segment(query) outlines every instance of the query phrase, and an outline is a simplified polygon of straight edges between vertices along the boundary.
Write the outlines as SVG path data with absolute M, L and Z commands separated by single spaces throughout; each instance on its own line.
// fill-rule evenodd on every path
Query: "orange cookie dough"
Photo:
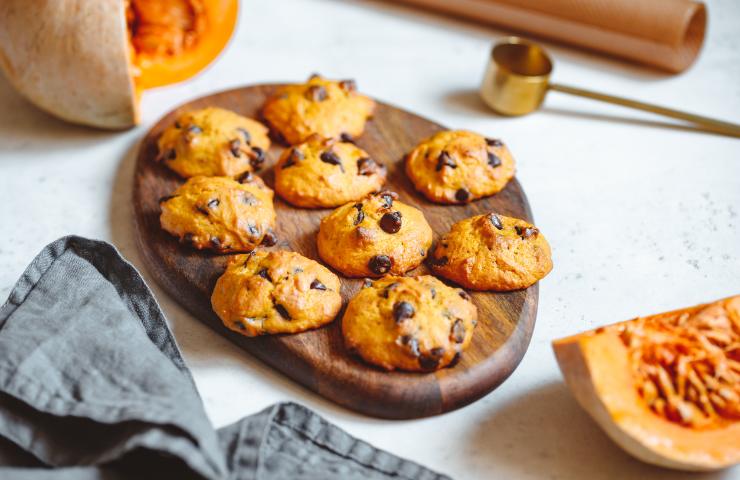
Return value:
M 186 243 L 198 249 L 210 249 L 220 252 L 233 252 L 250 251 L 259 245 L 273 245 L 277 242 L 274 232 L 276 214 L 273 207 L 273 193 L 259 177 L 249 174 L 243 184 L 227 177 L 206 177 L 200 176 L 191 178 L 171 195 L 160 199 L 161 212 L 160 221 L 162 228 Z
M 356 89 L 356 83 L 352 80 L 333 81 L 314 74 L 305 84 L 288 85 L 278 89 L 266 102 L 261 113 L 273 129 L 288 143 L 292 145 L 306 141 L 314 133 L 326 138 L 340 138 L 349 139 L 358 137 L 363 133 L 366 121 L 372 116 L 376 103 L 371 99 L 358 93 Z
M 386 178 L 386 168 L 372 160 L 367 153 L 353 144 L 327 139 L 314 135 L 306 142 L 284 151 L 275 168 L 275 190 L 284 199 L 295 206 L 312 208 L 321 207 L 335 207 L 361 198 L 380 189 Z
M 505 145 L 499 140 L 486 138 L 473 132 L 463 131 L 442 131 L 423 141 L 406 158 L 406 172 L 417 190 L 433 202 L 454 204 L 465 203 L 500 192 L 515 174 L 514 160 Z
M 267 128 L 259 122 L 239 115 L 229 110 L 211 107 L 185 113 L 179 116 L 173 125 L 164 131 L 158 141 L 159 153 L 157 159 L 184 178 L 196 176 L 238 176 L 244 173 L 258 170 L 265 159 L 265 153 L 270 145 Z
M 225 272 L 218 280 L 211 297 L 212 307 L 227 328 L 249 337 L 267 334 L 296 333 L 319 327 L 332 321 L 338 313 L 342 304 L 339 279 L 324 266 L 295 252 L 279 251 L 275 252 L 255 251 L 249 254 L 234 256 L 230 261 Z
M 552 270 L 551 250 L 547 241 L 537 228 L 523 220 L 492 213 L 472 217 L 455 223 L 449 232 L 440 239 L 429 261 L 434 273 L 451 280 L 467 288 L 478 290 L 508 291 L 529 287 L 547 275 Z
M 449 287 L 433 276 L 426 275 L 415 277 L 401 277 L 387 276 L 372 283 L 361 289 L 348 305 L 342 321 L 342 330 L 347 347 L 357 353 L 366 361 L 388 370 L 429 371 L 453 365 L 458 361 L 463 350 L 470 344 L 477 321 L 477 310 L 466 291 Z
M 338 208 L 322 219 L 317 240 L 318 253 L 324 261 L 345 275 L 351 277 L 377 277 L 387 274 L 402 274 L 418 266 L 426 257 L 432 241 L 432 231 L 421 211 L 397 200 L 397 195 L 392 192 L 381 192 L 369 195 L 356 203 L 350 202 Z

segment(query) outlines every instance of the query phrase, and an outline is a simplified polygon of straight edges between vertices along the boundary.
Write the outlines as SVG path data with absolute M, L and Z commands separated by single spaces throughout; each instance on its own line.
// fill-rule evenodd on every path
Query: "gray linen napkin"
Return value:
M 291 403 L 277 404 L 216 432 L 206 417 L 200 397 L 157 302 L 137 271 L 108 243 L 73 236 L 61 238 L 44 248 L 23 274 L 0 310 L 0 479 L 48 478 L 55 479 L 186 478 L 250 480 L 307 479 L 449 479 L 424 468 L 359 441 L 304 407 Z

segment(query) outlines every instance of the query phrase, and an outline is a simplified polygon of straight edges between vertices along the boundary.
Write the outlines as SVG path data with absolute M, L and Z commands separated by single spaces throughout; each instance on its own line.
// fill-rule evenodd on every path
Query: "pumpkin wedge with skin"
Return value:
M 740 462 L 740 295 L 712 303 L 615 324 L 552 342 L 561 371 L 574 396 L 611 438 L 629 453 L 648 463 L 676 469 L 695 471 L 722 469 Z
M 139 96 L 144 89 L 174 83 L 191 77 L 207 66 L 224 48 L 233 31 L 237 16 L 238 0 L 0 0 L 0 65 L 9 81 L 16 90 L 41 109 L 70 122 L 109 129 L 120 129 L 132 126 L 139 121 Z

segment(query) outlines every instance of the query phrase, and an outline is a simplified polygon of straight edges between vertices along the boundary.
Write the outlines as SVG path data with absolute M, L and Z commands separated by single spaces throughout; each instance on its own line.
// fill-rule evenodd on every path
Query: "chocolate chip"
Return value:
M 499 139 L 486 138 L 486 141 L 487 145 L 495 147 L 499 147 L 503 146 L 503 142 Z
M 447 151 L 442 151 L 438 157 L 438 159 L 436 167 L 436 171 L 441 171 L 444 166 L 446 166 L 454 169 L 457 168 L 456 161 L 451 157 Z
M 465 291 L 463 290 L 459 290 L 458 292 L 460 297 L 467 301 L 471 301 L 472 300 L 470 295 Z
M 174 126 L 176 129 L 180 129 L 181 127 L 181 123 L 179 121 L 175 121 L 174 124 Z
M 233 324 L 233 326 L 240 330 L 246 330 L 246 328 L 244 325 L 241 321 L 235 321 Z
M 164 203 L 170 200 L 179 196 L 180 195 L 174 194 L 173 195 L 169 195 L 161 197 L 158 202 L 160 204 Z
M 255 237 L 259 236 L 260 232 L 256 225 L 251 223 L 249 223 L 247 227 L 250 234 Z
M 235 157 L 240 157 L 241 155 L 241 141 L 238 139 L 234 139 L 229 142 L 229 149 L 231 154 Z
M 540 232 L 535 228 L 516 226 L 515 225 L 515 230 L 517 234 L 518 235 L 523 239 L 529 238 L 531 236 L 535 235 Z
M 429 353 L 429 355 L 422 355 L 419 359 L 419 363 L 422 369 L 427 370 L 433 370 L 437 368 L 440 362 L 440 358 L 444 353 L 444 349 L 438 347 L 432 349 Z
M 499 230 L 503 230 L 504 227 L 499 217 L 495 214 L 489 214 L 489 219 L 494 226 L 495 227 Z
M 261 167 L 265 160 L 265 153 L 261 148 L 257 147 L 251 147 L 252 155 L 250 161 L 251 166 L 256 170 L 257 170 Z
M 246 144 L 250 144 L 251 140 L 251 135 L 247 129 L 239 127 L 237 129 L 241 134 Z
M 373 281 L 371 279 L 365 278 L 364 280 L 363 278 L 363 283 L 362 288 L 368 288 L 372 286 L 373 285 Z
M 217 198 L 213 198 L 215 199 L 211 199 L 207 204 L 208 208 L 213 209 L 219 206 L 220 202 L 221 201 Z
M 210 214 L 209 210 L 205 207 L 200 205 L 195 205 L 195 209 L 199 212 L 205 215 L 209 215 Z
M 457 319 L 453 324 L 451 330 L 451 335 L 453 339 L 456 343 L 463 343 L 465 336 L 465 327 L 462 319 Z
M 398 198 L 398 196 L 395 192 L 391 192 L 385 191 L 387 192 L 382 192 L 379 194 L 384 203 L 383 203 L 382 207 L 386 209 L 387 209 L 391 208 L 393 204 L 393 200 Z
M 272 280 L 270 276 L 267 268 L 263 268 L 257 273 L 258 275 L 259 276 L 271 282 L 272 282 Z
M 187 132 L 193 134 L 199 134 L 203 132 L 202 128 L 196 125 L 189 125 L 187 128 Z
M 341 141 L 347 143 L 354 143 L 354 138 L 349 134 L 345 132 L 346 133 L 341 133 L 340 138 Z
M 261 245 L 266 246 L 268 247 L 273 246 L 277 243 L 277 237 L 273 230 L 269 229 L 265 232 L 265 233 L 262 240 Z
M 288 320 L 292 319 L 290 315 L 285 307 L 279 304 L 275 304 L 274 306 L 276 311 L 284 318 Z
M 402 345 L 404 345 L 408 347 L 412 356 L 419 357 L 420 354 L 418 344 L 418 340 L 410 335 L 404 335 L 399 338 Z
M 451 360 L 447 366 L 449 368 L 456 366 L 459 362 L 461 358 L 461 352 L 457 351 L 454 356 Z
M 398 285 L 398 282 L 394 282 L 385 287 L 385 288 L 381 293 L 381 297 L 388 299 L 390 292 L 394 290 Z
M 392 261 L 391 258 L 385 255 L 376 255 L 370 259 L 368 265 L 370 270 L 374 273 L 380 275 L 387 273 L 390 269 L 392 265 Z
M 163 157 L 165 161 L 170 161 L 175 159 L 177 154 L 175 149 L 170 149 L 166 151 Z
M 344 169 L 341 160 L 337 154 L 329 150 L 327 150 L 320 155 L 320 159 L 324 162 L 330 164 L 339 166 L 344 173 Z
M 321 78 L 321 75 L 319 73 L 313 72 L 309 77 L 309 81 L 312 80 L 316 79 Z
M 436 297 L 436 289 L 433 287 L 431 287 L 430 291 L 432 299 L 435 299 Z
M 296 148 L 292 148 L 287 159 L 281 168 L 287 168 L 296 165 L 297 162 L 302 160 L 305 158 L 302 152 Z
M 431 257 L 430 262 L 433 266 L 437 266 L 440 267 L 445 265 L 449 263 L 449 259 L 446 255 L 438 258 Z
M 420 249 L 419 251 L 421 256 L 424 257 L 426 255 L 426 251 L 424 249 Z
M 470 193 L 467 189 L 463 188 L 461 188 L 456 191 L 455 195 L 455 199 L 459 202 L 467 202 L 470 198 Z
M 326 90 L 323 86 L 319 85 L 312 85 L 308 87 L 305 93 L 306 98 L 310 100 L 320 102 L 325 100 L 328 95 Z
M 215 248 L 219 248 L 223 245 L 222 244 L 221 240 L 217 237 L 211 237 L 210 240 L 211 245 Z
M 250 183 L 254 181 L 255 177 L 253 173 L 249 171 L 242 173 L 238 178 L 238 181 L 243 184 L 246 183 Z
M 357 214 L 353 223 L 354 226 L 358 225 L 363 221 L 365 216 L 363 210 L 363 204 L 361 203 L 356 203 L 354 206 L 355 209 L 357 209 Z
M 402 215 L 400 211 L 385 213 L 381 218 L 379 222 L 380 227 L 387 233 L 393 234 L 397 233 L 400 229 L 402 225 Z
M 317 279 L 314 279 L 310 285 L 311 290 L 312 289 L 321 290 L 327 290 L 327 287 L 321 282 Z
M 348 92 L 355 91 L 357 88 L 356 81 L 353 79 L 346 79 L 339 82 L 339 86 L 344 90 Z
M 247 204 L 245 205 L 253 206 L 258 204 L 256 197 L 252 194 L 248 192 L 242 192 L 241 199 L 242 203 Z
M 377 174 L 381 172 L 385 169 L 385 166 L 377 163 L 376 161 L 368 157 L 364 157 L 357 160 L 358 175 L 368 176 L 373 174 Z
M 396 323 L 400 323 L 409 318 L 413 318 L 415 314 L 415 310 L 412 304 L 406 301 L 402 301 L 396 303 L 393 308 L 393 317 Z
M 501 159 L 495 154 L 491 152 L 488 152 L 488 163 L 490 167 L 495 168 L 501 165 L 502 163 Z

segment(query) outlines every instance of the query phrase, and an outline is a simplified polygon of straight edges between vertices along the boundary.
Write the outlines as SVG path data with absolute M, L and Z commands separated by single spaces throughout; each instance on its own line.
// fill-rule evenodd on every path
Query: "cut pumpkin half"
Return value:
M 15 89 L 39 107 L 61 118 L 76 123 L 110 129 L 128 128 L 138 122 L 138 101 L 142 90 L 174 83 L 190 78 L 211 63 L 224 48 L 233 32 L 237 18 L 238 0 L 1 0 L 0 5 L 0 66 Z
M 576 398 L 613 440 L 635 457 L 655 465 L 684 470 L 716 470 L 740 463 L 740 296 L 708 304 L 623 322 L 555 341 L 553 345 L 560 368 L 568 385 Z

